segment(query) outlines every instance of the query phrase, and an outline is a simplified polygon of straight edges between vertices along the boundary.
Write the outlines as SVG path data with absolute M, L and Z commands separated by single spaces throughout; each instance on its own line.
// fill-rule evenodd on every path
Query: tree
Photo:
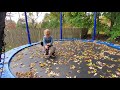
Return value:
M 116 38 L 120 36 L 120 12 L 104 12 L 104 16 L 110 21 L 110 25 L 108 31 L 107 31 L 109 36 L 111 37 L 107 40 L 109 40 L 112 41 L 116 39 Z
M 41 25 L 41 28 L 59 28 L 60 20 L 59 21 L 60 13 L 61 12 L 52 12 L 49 14 L 45 14 L 45 16 Z
M 0 63 L 1 61 L 1 55 L 4 50 L 3 45 L 4 47 L 4 34 L 5 22 L 6 12 L 0 12 Z
M 7 11 L 6 16 L 9 17 L 9 20 L 13 20 L 10 18 L 14 15 L 10 12 L 8 12 Z
M 8 20 L 4 21 L 6 22 L 6 29 L 7 29 L 11 30 L 16 29 L 16 23 L 12 20 Z
M 91 15 L 86 14 L 86 12 L 67 12 L 65 13 L 64 14 L 64 18 L 65 22 L 67 22 L 73 26 L 73 27 L 86 28 L 90 28 L 90 27 L 93 22 L 91 19 Z
M 20 28 L 26 28 L 26 23 L 24 18 L 20 18 L 17 22 L 17 27 Z
M 66 23 L 71 27 L 77 28 L 81 28 L 81 38 L 87 38 L 87 34 L 89 29 L 93 28 L 93 14 L 92 13 L 82 12 L 64 12 L 64 18 L 63 16 L 64 20 L 63 24 L 67 24 Z
M 19 12 L 18 11 L 19 19 L 21 18 L 21 17 Z
M 104 32 L 107 31 L 108 27 L 108 20 L 105 19 L 107 18 L 103 16 L 103 12 L 97 12 L 97 36 L 99 36 L 100 32 Z
M 28 18 L 29 26 L 35 28 L 36 28 L 37 25 L 36 20 L 40 17 L 42 13 L 38 12 L 28 12 Z

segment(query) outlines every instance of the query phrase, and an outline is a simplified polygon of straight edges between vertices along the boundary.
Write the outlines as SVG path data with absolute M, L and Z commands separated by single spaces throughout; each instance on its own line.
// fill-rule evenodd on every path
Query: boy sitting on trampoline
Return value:
M 55 55 L 55 47 L 53 47 L 53 37 L 52 37 L 49 29 L 46 29 L 44 32 L 43 42 L 41 42 L 41 45 L 44 46 L 45 54 L 45 55 L 52 56 L 54 57 Z

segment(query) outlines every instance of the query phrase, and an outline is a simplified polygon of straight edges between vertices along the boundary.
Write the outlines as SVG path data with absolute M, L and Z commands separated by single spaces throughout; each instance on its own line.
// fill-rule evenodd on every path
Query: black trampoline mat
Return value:
M 59 42 L 61 41 L 56 41 L 55 40 L 54 45 L 56 48 L 56 57 L 52 58 L 44 58 L 43 51 L 43 47 L 39 44 L 25 49 L 16 54 L 12 59 L 10 63 L 10 69 L 13 75 L 17 78 L 119 78 L 120 76 L 120 51 L 107 46 L 90 42 L 72 41 L 65 41 Z

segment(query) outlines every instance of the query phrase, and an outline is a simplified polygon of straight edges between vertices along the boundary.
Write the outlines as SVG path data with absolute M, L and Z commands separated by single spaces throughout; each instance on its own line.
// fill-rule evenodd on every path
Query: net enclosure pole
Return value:
M 31 44 L 31 41 L 29 28 L 27 18 L 27 13 L 25 12 L 24 11 L 25 15 L 26 27 L 26 29 L 28 37 L 28 44 Z
M 60 39 L 62 39 L 62 12 L 60 12 Z
M 97 39 L 96 38 L 96 25 L 97 23 L 96 22 L 97 12 L 94 12 L 94 26 L 92 39 L 93 40 Z

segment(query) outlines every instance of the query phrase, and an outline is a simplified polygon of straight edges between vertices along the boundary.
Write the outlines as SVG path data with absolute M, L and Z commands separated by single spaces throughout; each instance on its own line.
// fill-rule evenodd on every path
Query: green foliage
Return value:
M 110 33 L 111 37 L 110 40 L 115 40 L 119 35 L 120 37 L 120 15 L 118 16 L 117 16 L 114 22 L 114 24 L 112 28 Z
M 105 34 L 110 37 L 108 40 L 112 41 L 116 39 L 119 35 L 120 37 L 120 12 L 97 12 L 97 34 L 100 34 L 98 33 L 103 32 L 103 34 Z M 86 12 L 63 12 L 63 25 L 64 27 L 68 27 L 72 28 L 70 27 L 84 28 L 88 28 L 92 33 L 94 26 L 94 16 L 93 16 L 94 14 L 92 13 L 88 15 Z M 51 12 L 50 14 L 46 14 L 46 15 L 41 25 L 42 28 L 59 28 L 60 24 L 59 26 L 60 22 L 59 20 L 60 18 L 60 12 Z
M 24 19 L 19 19 L 17 23 L 17 28 L 26 28 L 26 24 Z
M 111 33 L 110 31 L 111 38 L 110 36 L 110 41 L 111 41 L 115 40 L 119 35 L 120 37 L 120 27 L 113 27 Z
M 16 27 L 17 25 L 17 28 L 26 28 L 26 24 L 23 24 L 17 23 Z
M 59 16 L 60 16 L 58 12 L 54 13 L 56 12 L 53 12 L 49 14 L 46 14 L 44 19 L 41 25 L 41 28 L 59 28 L 59 24 L 60 20 L 59 22 Z
M 74 27 L 86 28 L 90 28 L 93 23 L 93 21 L 91 17 L 91 15 L 88 15 L 84 12 L 65 12 L 67 13 L 63 13 L 65 14 L 64 18 L 66 21 L 67 22 L 73 26 Z
M 92 15 L 88 15 L 84 12 L 63 12 L 63 26 L 67 25 L 68 26 L 76 27 L 85 28 L 90 28 L 93 24 L 93 20 L 92 16 L 94 15 L 90 14 Z M 46 14 L 46 15 L 41 26 L 41 27 L 48 28 L 59 28 L 60 20 L 59 21 L 60 17 L 60 12 L 51 12 L 50 14 Z
M 119 35 L 120 37 L 120 12 L 106 12 L 108 13 L 104 13 L 104 16 L 110 20 L 111 24 L 109 28 L 108 33 L 110 36 L 111 37 L 107 40 L 111 41 L 115 40 Z

